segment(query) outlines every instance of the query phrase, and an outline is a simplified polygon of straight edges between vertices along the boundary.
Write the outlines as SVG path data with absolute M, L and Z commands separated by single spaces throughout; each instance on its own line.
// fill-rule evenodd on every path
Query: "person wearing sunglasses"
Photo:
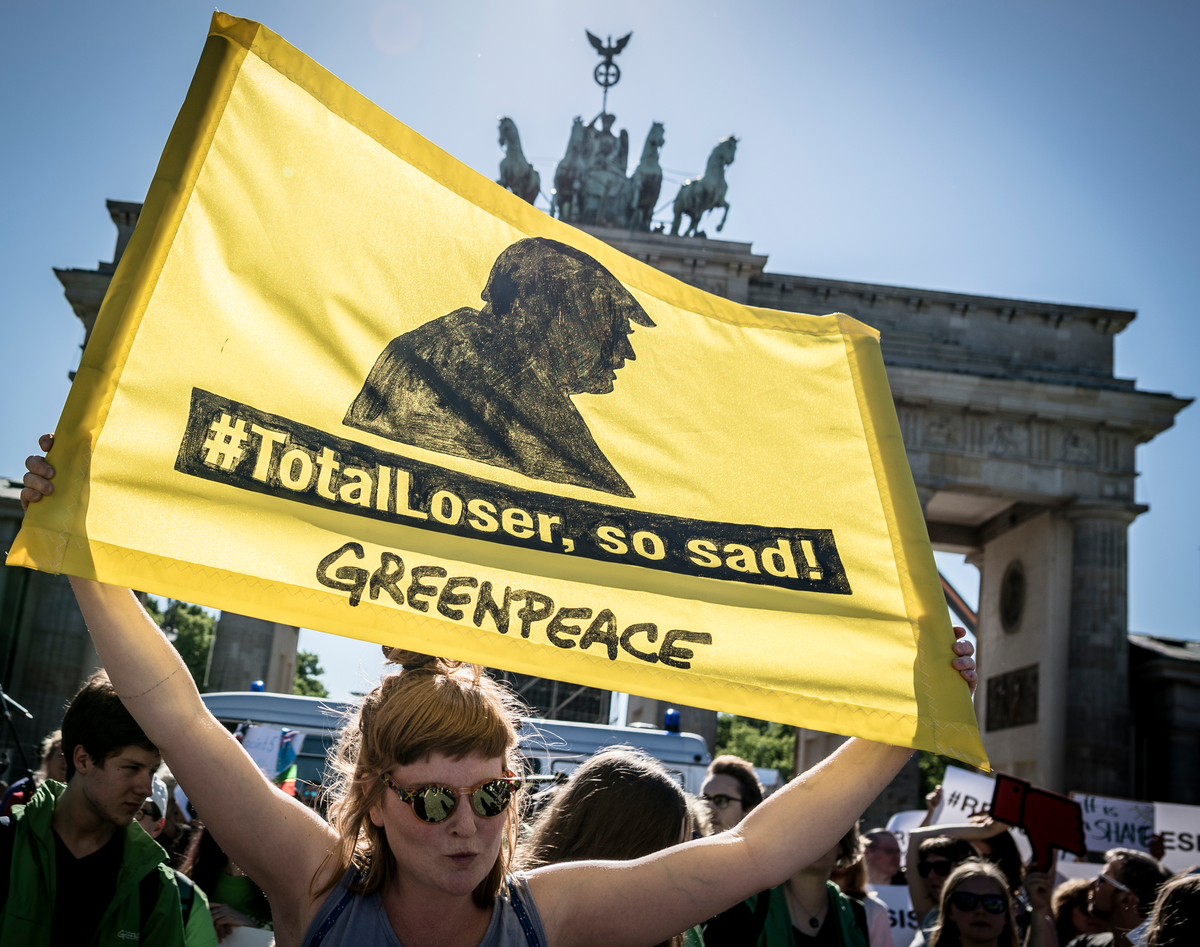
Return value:
M 1076 947 L 1127 947 L 1144 942 L 1143 934 L 1147 919 L 1161 886 L 1170 878 L 1170 874 L 1150 855 L 1130 849 L 1119 848 L 1106 851 L 1104 866 L 1088 891 L 1088 913 L 1107 925 L 1106 933 L 1082 936 L 1071 942 Z
M 930 947 L 1018 947 L 1019 943 L 1007 880 L 1001 871 L 991 864 L 977 859 L 970 859 L 957 867 L 946 880 L 941 892 L 940 917 L 930 936 Z
M 920 927 L 910 947 L 927 947 L 932 929 L 937 923 L 942 892 L 946 879 L 956 866 L 975 855 L 974 849 L 964 840 L 940 835 L 941 826 L 930 826 L 914 830 L 909 837 L 906 878 L 914 911 L 920 920 Z
M 735 830 L 673 846 L 632 862 L 583 861 L 511 872 L 522 795 L 517 731 L 521 707 L 510 691 L 474 666 L 393 650 L 389 657 L 404 669 L 388 676 L 366 696 L 339 736 L 328 823 L 300 802 L 279 792 L 204 705 L 182 658 L 130 591 L 72 576 L 71 582 L 93 641 L 123 703 L 163 756 L 223 850 L 268 894 L 278 947 L 455 947 L 561 947 L 660 943 L 754 894 L 781 883 L 834 846 L 913 754 L 910 749 L 850 739 L 821 766 L 806 772 L 754 809 Z M 51 491 L 54 472 L 42 457 L 32 457 L 21 503 L 34 502 Z M 958 639 L 947 658 L 970 688 L 977 682 L 971 645 Z

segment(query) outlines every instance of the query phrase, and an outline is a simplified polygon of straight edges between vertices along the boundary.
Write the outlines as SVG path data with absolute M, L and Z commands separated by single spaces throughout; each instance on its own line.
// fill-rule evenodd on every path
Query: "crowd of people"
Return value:
M 547 947 L 593 944 L 786 947 L 893 947 L 891 917 L 873 888 L 905 883 L 920 921 L 919 947 L 1081 947 L 1200 944 L 1200 874 L 1171 875 L 1149 854 L 1112 849 L 1095 881 L 1062 884 L 1023 865 L 1009 829 L 987 818 L 959 825 L 927 825 L 910 833 L 902 871 L 900 844 L 885 828 L 859 832 L 858 818 L 910 756 L 910 750 L 851 739 L 826 761 L 767 797 L 752 765 L 733 756 L 714 759 L 698 798 L 689 796 L 658 760 L 628 748 L 609 748 L 586 761 L 564 782 L 531 799 L 518 748 L 521 705 L 510 691 L 476 667 L 392 648 L 384 653 L 399 667 L 363 699 L 339 735 L 325 817 L 276 789 L 202 703 L 186 667 L 131 592 L 73 578 L 76 595 L 104 666 L 71 701 L 59 732 L 47 738 L 40 769 L 12 791 L 11 813 L 0 819 L 0 943 L 7 945 L 213 945 L 239 927 L 271 927 L 281 947 L 357 947 L 361 945 Z M 976 682 L 970 646 L 957 640 L 951 662 L 971 687 Z M 46 493 L 50 470 L 41 459 L 31 467 L 33 492 Z

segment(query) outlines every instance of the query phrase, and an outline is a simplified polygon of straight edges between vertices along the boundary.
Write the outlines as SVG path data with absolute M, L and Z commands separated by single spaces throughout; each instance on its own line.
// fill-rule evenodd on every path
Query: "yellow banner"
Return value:
M 532 207 L 440 151 L 259 24 L 216 13 L 200 64 L 103 307 L 56 432 L 57 493 L 30 510 L 8 563 L 122 584 L 231 611 L 508 669 L 916 747 L 987 765 L 967 688 L 950 666 L 952 633 L 874 331 L 846 316 L 819 317 L 749 308 L 687 286 Z

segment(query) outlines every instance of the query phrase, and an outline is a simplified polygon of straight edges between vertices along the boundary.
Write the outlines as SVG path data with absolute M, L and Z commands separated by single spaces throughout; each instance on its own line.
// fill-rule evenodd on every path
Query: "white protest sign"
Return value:
M 875 886 L 871 889 L 887 907 L 894 947 L 908 947 L 919 929 L 919 920 L 912 906 L 910 892 L 907 885 Z
M 1154 805 L 1122 799 L 1072 793 L 1072 797 L 1081 805 L 1088 851 L 1102 852 L 1114 847 L 1122 847 L 1148 852 L 1149 838 L 1153 831 Z
M 283 731 L 278 727 L 272 727 L 252 725 L 245 729 L 242 744 L 247 753 L 268 779 L 274 779 L 280 750 Z
M 1154 803 L 1154 832 L 1162 837 L 1164 851 L 1163 864 L 1173 872 L 1182 871 L 1200 863 L 1200 806 L 1162 803 Z
M 989 811 L 995 784 L 994 778 L 953 766 L 947 766 L 942 783 L 942 799 L 931 820 L 931 824 L 965 823 L 971 816 Z
M 887 821 L 886 829 L 894 835 L 899 845 L 901 856 L 901 870 L 905 870 L 905 865 L 910 832 L 921 825 L 926 815 L 926 810 L 906 810 L 895 814 Z
M 1067 861 L 1060 857 L 1056 864 L 1057 884 L 1069 879 L 1080 878 L 1095 879 L 1104 866 L 1097 863 Z

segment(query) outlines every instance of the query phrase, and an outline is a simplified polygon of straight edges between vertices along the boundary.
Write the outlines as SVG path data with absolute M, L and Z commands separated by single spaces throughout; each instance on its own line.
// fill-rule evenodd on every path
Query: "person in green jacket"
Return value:
M 151 789 L 151 775 L 161 762 L 160 754 L 122 705 L 105 672 L 98 672 L 73 699 L 63 719 L 63 748 L 67 761 L 67 783 L 45 780 L 27 805 L 14 807 L 10 824 L 0 827 L 0 893 L 0 943 L 36 947 L 126 947 L 137 943 L 159 947 L 184 947 L 179 893 L 164 850 L 133 821 Z

